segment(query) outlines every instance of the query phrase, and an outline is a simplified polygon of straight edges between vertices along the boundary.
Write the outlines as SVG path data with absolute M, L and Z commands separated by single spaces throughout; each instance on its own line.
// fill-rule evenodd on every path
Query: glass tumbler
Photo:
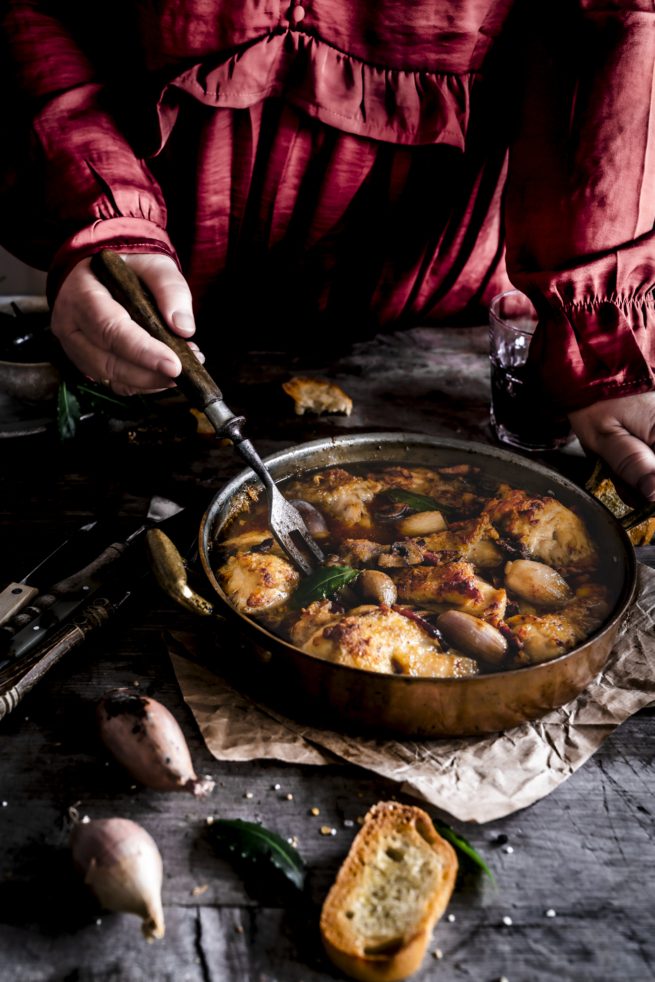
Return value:
M 499 441 L 524 450 L 534 452 L 550 451 L 563 447 L 574 438 L 567 418 L 556 412 L 542 386 L 537 375 L 528 363 L 528 352 L 537 321 L 536 312 L 529 298 L 516 289 L 498 295 L 491 301 L 489 313 L 489 328 L 491 375 L 491 406 L 490 417 L 492 430 Z

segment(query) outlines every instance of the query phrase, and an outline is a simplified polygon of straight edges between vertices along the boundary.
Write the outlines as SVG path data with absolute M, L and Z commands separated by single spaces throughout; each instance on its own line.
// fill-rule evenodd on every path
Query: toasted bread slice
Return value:
M 326 951 L 335 965 L 352 978 L 366 982 L 395 982 L 406 978 L 420 967 L 434 926 L 445 910 L 453 890 L 458 867 L 457 858 L 453 848 L 436 831 L 429 816 L 422 809 L 393 802 L 380 802 L 369 811 L 326 899 L 322 910 L 320 928 Z
M 351 398 L 337 385 L 326 380 L 296 376 L 284 383 L 282 387 L 285 392 L 292 397 L 295 403 L 295 414 L 302 415 L 307 412 L 316 414 L 331 413 L 350 415 L 352 411 L 353 405 Z

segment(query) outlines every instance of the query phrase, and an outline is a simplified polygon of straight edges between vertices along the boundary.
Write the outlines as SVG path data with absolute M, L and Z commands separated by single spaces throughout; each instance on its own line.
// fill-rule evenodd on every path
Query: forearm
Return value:
M 8 0 L 0 23 L 3 87 L 14 95 L 6 121 L 4 144 L 8 149 L 0 166 L 0 227 L 4 245 L 29 263 L 51 270 L 49 290 L 52 299 L 69 270 L 84 256 L 106 245 L 127 251 L 160 252 L 174 257 L 174 250 L 166 232 L 166 209 L 161 192 L 143 160 L 139 159 L 108 109 L 103 73 L 82 50 L 60 18 L 45 12 L 45 4 Z
M 526 51 L 529 66 L 524 108 L 517 137 L 512 147 L 506 208 L 509 275 L 517 287 L 530 295 L 539 310 L 540 320 L 532 355 L 554 397 L 564 409 L 578 409 L 596 401 L 650 390 L 655 387 L 655 308 L 652 295 L 655 278 L 655 170 L 649 154 L 655 138 L 655 115 L 652 111 L 652 79 L 655 72 L 655 20 L 650 8 L 638 3 L 590 3 L 535 5 L 531 10 L 532 22 L 541 13 Z

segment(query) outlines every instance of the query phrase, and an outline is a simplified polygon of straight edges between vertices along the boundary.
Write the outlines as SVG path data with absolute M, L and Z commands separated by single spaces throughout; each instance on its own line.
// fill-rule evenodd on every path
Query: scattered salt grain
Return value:
M 502 918 L 502 922 L 504 926 L 512 926 L 513 922 L 511 917 L 506 915 Z
M 453 923 L 456 921 L 456 915 L 451 913 L 452 914 L 449 914 L 447 918 L 448 922 Z
M 440 960 L 443 958 L 443 951 L 439 948 L 438 948 L 434 950 L 432 954 L 435 959 Z
M 244 798 L 248 799 L 252 799 L 254 795 L 253 796 L 253 792 L 249 791 L 244 793 Z
M 281 785 L 279 783 L 275 783 L 277 784 L 272 785 L 272 790 L 278 791 L 281 789 Z
M 203 895 L 209 889 L 208 884 L 201 884 L 203 885 L 198 885 L 193 888 L 191 892 L 191 896 L 197 897 Z
M 547 917 L 552 918 L 556 917 L 556 911 L 552 908 L 548 908 L 550 909 L 546 910 L 545 915 Z
M 206 820 L 206 824 L 208 825 L 212 825 L 214 821 L 214 817 L 212 816 L 207 816 Z
M 294 796 L 293 793 L 287 793 L 285 796 L 286 800 L 290 800 L 289 801 L 293 800 Z
M 101 918 L 97 918 L 95 923 L 96 923 L 97 926 L 99 926 L 103 923 L 102 922 Z
M 354 827 L 355 822 L 351 819 L 344 819 L 343 824 L 344 828 L 350 828 Z
M 514 850 L 512 846 L 508 845 L 504 848 L 503 852 L 509 855 L 513 854 Z
M 8 806 L 8 802 L 6 801 L 1 801 L 2 807 L 6 807 Z

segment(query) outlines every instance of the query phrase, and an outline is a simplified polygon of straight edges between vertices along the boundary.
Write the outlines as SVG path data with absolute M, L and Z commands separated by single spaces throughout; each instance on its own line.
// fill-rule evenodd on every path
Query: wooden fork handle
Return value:
M 242 439 L 241 429 L 244 419 L 235 415 L 224 402 L 221 390 L 210 374 L 195 356 L 184 339 L 172 332 L 164 322 L 152 297 L 133 270 L 118 253 L 111 250 L 102 250 L 91 257 L 91 270 L 111 294 L 127 311 L 132 319 L 154 337 L 169 347 L 179 357 L 183 371 L 176 381 L 178 386 L 193 405 L 205 412 L 219 435 L 235 440 Z

